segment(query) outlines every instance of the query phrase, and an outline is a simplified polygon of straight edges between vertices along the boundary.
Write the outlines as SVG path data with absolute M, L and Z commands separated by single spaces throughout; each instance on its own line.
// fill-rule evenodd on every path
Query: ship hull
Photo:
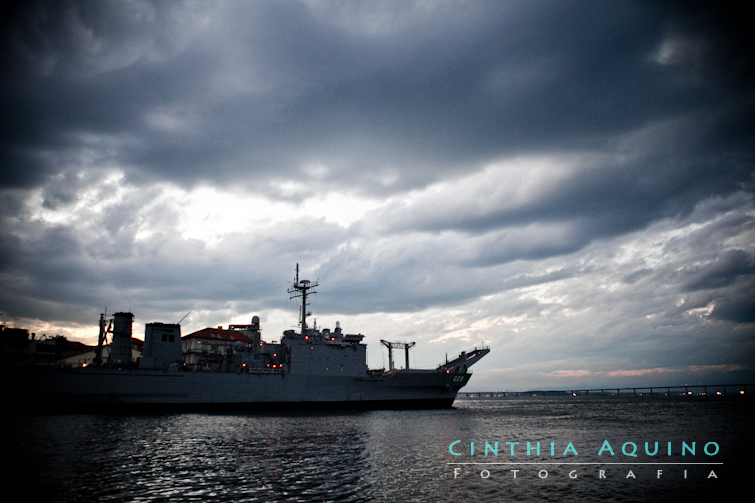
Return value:
M 472 374 L 447 374 L 443 372 L 415 370 L 401 370 L 388 375 L 358 377 L 272 373 L 222 373 L 128 370 L 70 370 L 34 371 L 14 373 L 14 382 L 5 381 L 11 391 L 11 401 L 20 412 L 26 410 L 58 412 L 125 409 L 130 410 L 201 410 L 224 409 L 250 410 L 283 409 L 341 408 L 368 409 L 446 408 L 451 407 L 459 389 L 466 384 Z

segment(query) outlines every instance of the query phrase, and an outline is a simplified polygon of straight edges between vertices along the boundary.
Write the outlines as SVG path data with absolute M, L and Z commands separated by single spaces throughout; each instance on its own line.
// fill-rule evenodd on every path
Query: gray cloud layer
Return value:
M 718 190 L 728 190 L 750 172 L 739 164 L 743 139 L 752 138 L 751 63 L 748 50 L 732 41 L 721 13 L 601 2 L 561 3 L 418 4 L 390 14 L 384 4 L 337 9 L 334 4 L 310 7 L 296 2 L 202 4 L 193 10 L 177 4 L 55 3 L 34 5 L 15 14 L 6 32 L 5 67 L 11 70 L 4 86 L 5 145 L 2 155 L 16 167 L 4 183 L 26 185 L 95 154 L 96 162 L 114 162 L 154 176 L 191 184 L 201 180 L 263 183 L 298 173 L 309 182 L 352 184 L 361 190 L 394 192 L 420 186 L 504 155 L 529 151 L 617 150 L 616 138 L 647 126 L 682 121 L 674 127 L 694 129 L 623 172 L 631 184 L 656 161 L 662 161 L 669 179 L 661 189 L 686 193 L 675 172 L 692 167 L 695 181 L 709 174 L 710 155 L 730 154 L 729 166 L 717 162 Z M 329 173 L 314 181 L 301 171 L 312 162 L 328 165 Z M 376 182 L 372 172 L 395 172 L 397 180 L 388 187 Z

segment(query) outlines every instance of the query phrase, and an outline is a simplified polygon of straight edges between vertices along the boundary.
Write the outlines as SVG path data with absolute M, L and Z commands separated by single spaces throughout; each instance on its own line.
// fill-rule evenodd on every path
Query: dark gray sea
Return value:
M 244 413 L 196 413 L 137 415 L 17 415 L 4 418 L 6 488 L 19 487 L 23 501 L 68 502 L 291 501 L 397 502 L 408 501 L 719 501 L 745 489 L 740 498 L 750 499 L 753 474 L 753 400 L 746 398 L 530 398 L 458 399 L 453 409 L 409 411 L 323 411 Z

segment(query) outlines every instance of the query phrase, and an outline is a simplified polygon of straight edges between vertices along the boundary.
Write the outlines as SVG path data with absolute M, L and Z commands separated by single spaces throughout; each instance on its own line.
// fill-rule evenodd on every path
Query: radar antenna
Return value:
M 312 283 L 308 280 L 304 279 L 300 281 L 299 278 L 299 265 L 297 262 L 296 267 L 296 272 L 293 284 L 288 290 L 291 299 L 299 297 L 302 299 L 301 304 L 301 309 L 299 322 L 301 329 L 301 334 L 304 335 L 307 328 L 306 318 L 312 314 L 307 311 L 307 296 L 318 292 L 312 289 L 316 287 L 320 284 L 318 282 Z

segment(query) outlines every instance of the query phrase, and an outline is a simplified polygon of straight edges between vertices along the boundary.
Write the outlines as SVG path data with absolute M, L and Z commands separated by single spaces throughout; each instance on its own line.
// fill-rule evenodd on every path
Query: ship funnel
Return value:
M 132 326 L 134 317 L 132 313 L 126 313 L 120 312 L 114 314 L 113 330 L 112 335 L 112 342 L 110 350 L 109 361 L 110 364 L 119 364 L 123 366 L 130 366 L 132 362 Z

